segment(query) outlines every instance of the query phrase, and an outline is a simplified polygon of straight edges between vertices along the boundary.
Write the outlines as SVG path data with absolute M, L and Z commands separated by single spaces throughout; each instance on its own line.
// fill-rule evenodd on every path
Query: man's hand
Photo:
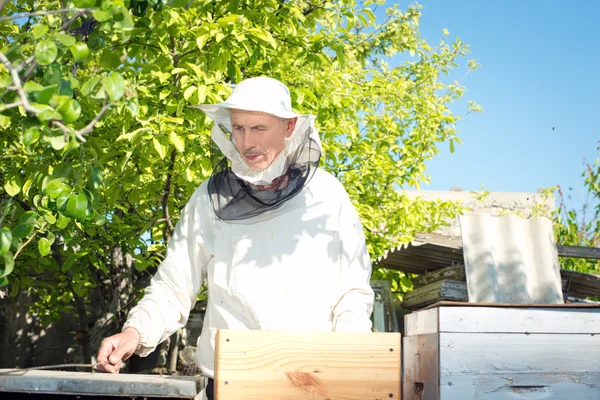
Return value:
M 131 357 L 138 346 L 140 340 L 140 336 L 137 330 L 133 328 L 127 328 L 122 332 L 104 339 L 101 344 L 97 357 L 97 362 L 101 364 L 96 368 L 101 371 L 112 373 L 118 373 L 123 361 L 124 361 Z

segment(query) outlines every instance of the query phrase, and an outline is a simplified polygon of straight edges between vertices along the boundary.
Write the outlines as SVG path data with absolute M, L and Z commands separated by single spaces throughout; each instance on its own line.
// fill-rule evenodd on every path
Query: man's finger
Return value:
M 98 353 L 97 358 L 98 362 L 104 362 L 108 360 L 108 358 L 113 351 L 114 349 L 118 347 L 118 342 L 114 343 L 111 339 L 112 338 L 107 338 L 101 342 L 101 345 L 98 351 Z
M 133 352 L 135 350 L 133 342 L 126 340 L 122 340 L 119 344 L 111 353 L 108 359 L 111 364 L 115 365 L 122 360 L 127 359 Z

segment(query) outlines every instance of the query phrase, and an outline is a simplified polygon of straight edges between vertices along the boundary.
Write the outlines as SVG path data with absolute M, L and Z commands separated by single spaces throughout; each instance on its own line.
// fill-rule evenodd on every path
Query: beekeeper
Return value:
M 196 362 L 205 376 L 214 378 L 215 337 L 218 329 L 293 331 L 370 331 L 374 296 L 370 284 L 371 267 L 361 221 L 344 188 L 336 178 L 318 167 L 322 146 L 312 116 L 293 113 L 288 87 L 275 79 L 259 77 L 240 82 L 226 101 L 219 104 L 198 106 L 214 123 L 212 138 L 225 157 L 214 170 L 210 178 L 199 186 L 182 212 L 164 259 L 141 300 L 131 311 L 121 333 L 104 339 L 97 357 L 105 372 L 118 372 L 121 362 L 135 353 L 146 357 L 161 342 L 185 325 L 203 281 L 207 280 L 208 300 L 202 332 L 199 339 Z M 212 380 L 208 381 L 207 393 L 210 399 Z

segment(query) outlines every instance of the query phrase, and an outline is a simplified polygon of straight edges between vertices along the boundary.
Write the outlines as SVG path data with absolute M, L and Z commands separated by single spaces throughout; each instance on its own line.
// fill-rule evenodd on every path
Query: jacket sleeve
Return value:
M 206 266 L 212 257 L 206 251 L 198 210 L 200 206 L 199 194 L 201 190 L 197 190 L 183 210 L 167 249 L 165 257 L 151 281 L 139 303 L 131 310 L 122 330 L 131 327 L 135 328 L 140 334 L 140 344 L 135 354 L 146 356 L 154 350 L 156 346 L 186 324 L 190 310 L 194 307 L 197 295 L 206 275 Z
M 339 234 L 341 247 L 340 262 L 340 281 L 337 299 L 333 308 L 333 331 L 364 332 L 372 330 L 372 324 L 370 317 L 373 309 L 374 299 L 374 293 L 370 285 L 370 278 L 372 269 L 365 241 L 363 227 L 357 211 L 345 192 L 340 211 L 340 230 Z

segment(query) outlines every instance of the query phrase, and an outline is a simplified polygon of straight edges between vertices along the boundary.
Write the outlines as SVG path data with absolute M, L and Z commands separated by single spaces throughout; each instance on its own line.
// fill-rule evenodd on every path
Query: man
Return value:
M 203 281 L 207 280 L 208 302 L 202 331 L 195 360 L 204 375 L 210 378 L 207 388 L 208 399 L 212 396 L 215 338 L 217 329 L 299 331 L 370 331 L 373 293 L 369 284 L 371 269 L 361 222 L 342 185 L 334 177 L 317 167 L 321 154 L 321 147 L 313 116 L 296 114 L 292 111 L 289 89 L 277 80 L 261 77 L 242 81 L 224 103 L 198 106 L 215 122 L 211 136 L 225 156 L 210 178 L 195 191 L 182 213 L 164 259 L 141 301 L 130 313 L 121 333 L 103 340 L 97 358 L 105 372 L 118 372 L 121 362 L 135 353 L 145 357 L 161 342 L 185 325 Z

